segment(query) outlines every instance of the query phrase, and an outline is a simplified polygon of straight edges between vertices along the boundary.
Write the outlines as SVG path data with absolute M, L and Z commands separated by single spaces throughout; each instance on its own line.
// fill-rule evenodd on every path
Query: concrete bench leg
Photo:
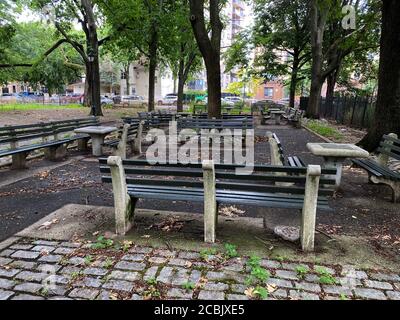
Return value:
M 88 142 L 90 138 L 83 138 L 78 140 L 78 151 L 87 151 L 88 149 Z
M 375 184 L 382 184 L 390 186 L 392 190 L 392 199 L 393 203 L 400 203 L 400 181 L 392 181 L 388 179 L 383 178 L 379 178 L 375 176 L 371 175 L 370 177 L 370 181 Z
M 134 154 L 139 154 L 139 156 L 142 152 L 142 139 L 144 122 L 142 120 L 139 125 L 137 133 L 137 137 L 134 139 L 132 148 Z
M 12 164 L 11 169 L 15 170 L 20 169 L 25 169 L 27 168 L 26 163 L 26 159 L 28 155 L 27 151 L 23 153 L 20 153 L 12 155 Z
M 66 157 L 67 155 L 67 146 L 64 144 L 62 145 L 50 147 L 45 149 L 45 158 L 48 160 L 53 161 L 57 161 L 62 159 Z
M 316 216 L 318 196 L 319 184 L 321 173 L 321 166 L 310 165 L 307 170 L 307 174 L 305 194 L 303 208 L 302 212 L 301 233 L 301 241 L 302 251 L 309 252 L 314 250 L 315 228 L 316 220 Z
M 111 172 L 112 181 L 114 198 L 115 214 L 115 218 L 116 232 L 117 235 L 125 235 L 127 231 L 131 229 L 133 225 L 134 214 L 134 210 L 136 202 L 136 199 L 131 199 L 127 191 L 126 178 L 124 169 L 122 163 L 121 157 L 113 156 L 108 158 L 108 165 L 110 166 Z
M 128 131 L 130 127 L 130 125 L 129 124 L 125 124 L 122 132 L 121 139 L 114 154 L 116 156 L 118 156 L 122 158 L 122 159 L 126 159 L 127 157 L 127 149 Z
M 216 231 L 218 215 L 216 197 L 216 187 L 215 174 L 214 161 L 207 160 L 203 162 L 203 172 L 204 194 L 204 242 L 214 243 L 216 239 Z

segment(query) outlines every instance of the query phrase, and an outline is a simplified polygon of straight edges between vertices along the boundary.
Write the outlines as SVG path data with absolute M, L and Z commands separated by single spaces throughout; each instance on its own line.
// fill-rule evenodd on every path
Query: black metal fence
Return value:
M 330 99 L 322 98 L 319 110 L 319 117 L 327 119 L 334 120 L 339 124 L 347 125 L 352 127 L 363 128 L 367 128 L 372 124 L 374 117 L 376 97 L 341 96 Z M 308 105 L 309 97 L 301 97 L 301 109 L 306 110 Z

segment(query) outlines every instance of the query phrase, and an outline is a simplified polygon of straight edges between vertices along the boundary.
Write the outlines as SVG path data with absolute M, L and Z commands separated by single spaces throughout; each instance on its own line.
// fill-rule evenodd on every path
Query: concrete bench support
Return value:
M 24 153 L 20 153 L 12 155 L 12 164 L 11 169 L 16 170 L 21 169 L 25 169 L 27 168 L 26 163 L 26 159 L 28 155 L 28 152 L 22 152 Z
M 126 178 L 125 172 L 122 163 L 122 157 L 114 156 L 109 157 L 107 162 L 110 167 L 112 180 L 114 198 L 115 216 L 116 230 L 116 234 L 121 235 L 125 235 L 127 231 L 129 231 L 133 225 L 135 200 L 133 202 L 127 191 Z
M 67 148 L 66 144 L 62 144 L 64 145 L 59 145 L 50 147 L 45 149 L 45 158 L 48 160 L 53 161 L 57 161 L 62 159 L 66 157 L 67 155 Z
M 307 170 L 307 174 L 304 201 L 302 213 L 301 232 L 301 241 L 302 251 L 309 252 L 314 250 L 315 229 L 316 219 L 316 214 L 318 197 L 319 183 L 321 175 L 321 167 L 314 165 L 310 165 Z
M 134 154 L 141 154 L 142 152 L 142 139 L 143 131 L 144 121 L 141 121 L 139 124 L 136 137 L 133 141 L 133 144 L 132 149 Z
M 216 194 L 216 185 L 215 172 L 214 161 L 207 160 L 203 162 L 203 172 L 204 194 L 204 242 L 214 243 L 216 239 L 216 230 L 218 215 L 217 209 Z
M 88 143 L 90 139 L 88 136 L 87 138 L 83 138 L 78 140 L 77 145 L 78 143 L 78 150 L 81 151 L 87 151 L 88 149 Z
M 279 151 L 279 149 L 278 145 L 276 141 L 273 137 L 273 133 L 271 132 L 267 132 L 267 135 L 270 148 L 271 161 L 271 165 L 278 166 L 283 166 L 283 165 Z
M 378 163 L 382 166 L 383 166 L 387 167 L 389 163 L 389 155 L 382 153 L 380 153 L 378 157 Z M 398 139 L 398 135 L 394 133 L 390 133 L 388 136 L 395 139 Z M 390 145 L 393 145 L 393 141 L 387 140 L 386 143 Z M 387 152 L 391 152 L 390 148 L 386 148 L 388 147 L 384 148 Z
M 121 157 L 122 159 L 126 159 L 127 157 L 127 147 L 128 137 L 128 133 L 130 126 L 129 124 L 125 124 L 123 127 L 122 134 L 116 150 L 114 154 L 117 156 Z

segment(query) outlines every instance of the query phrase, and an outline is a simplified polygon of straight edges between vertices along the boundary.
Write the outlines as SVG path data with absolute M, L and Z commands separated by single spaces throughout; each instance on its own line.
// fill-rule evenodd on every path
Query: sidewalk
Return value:
M 215 252 L 207 254 L 190 251 L 173 251 L 151 247 L 135 246 L 125 243 L 125 250 L 103 249 L 92 249 L 98 245 L 59 241 L 46 241 L 23 238 L 0 252 L 0 299 L 23 299 L 27 300 L 50 299 L 99 299 L 103 300 L 124 299 L 138 300 L 145 299 L 197 299 L 226 300 L 260 299 L 257 295 L 251 296 L 253 286 L 246 283 L 250 273 L 246 257 L 226 259 L 221 253 Z M 400 299 L 400 274 L 389 274 L 368 270 L 356 270 L 349 266 L 317 266 L 313 264 L 301 264 L 297 262 L 261 259 L 260 266 L 266 269 L 270 275 L 268 279 L 259 281 L 259 285 L 267 288 L 268 296 L 263 298 L 268 300 L 283 299 L 288 300 L 377 299 L 381 300 Z

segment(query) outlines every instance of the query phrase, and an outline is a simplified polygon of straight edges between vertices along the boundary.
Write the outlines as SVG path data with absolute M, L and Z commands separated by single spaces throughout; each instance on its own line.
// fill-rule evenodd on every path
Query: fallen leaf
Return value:
M 254 297 L 254 290 L 256 290 L 252 287 L 247 289 L 244 291 L 244 293 L 247 297 L 252 298 Z
M 269 284 L 268 283 L 267 288 L 268 293 L 272 293 L 276 291 L 277 289 L 277 285 L 275 284 Z

